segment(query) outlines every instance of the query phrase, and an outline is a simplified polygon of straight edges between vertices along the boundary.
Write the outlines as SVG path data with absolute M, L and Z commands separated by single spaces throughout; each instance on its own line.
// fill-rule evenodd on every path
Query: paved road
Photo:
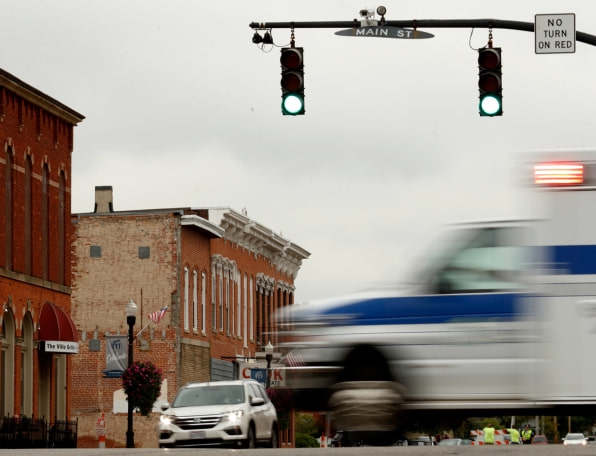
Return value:
M 281 449 L 277 450 L 267 449 L 246 450 L 206 449 L 65 449 L 50 449 L 0 450 L 0 456 L 96 456 L 117 456 L 126 455 L 161 456 L 188 455 L 211 456 L 321 456 L 329 455 L 342 456 L 431 456 L 473 455 L 494 456 L 501 455 L 546 456 L 563 455 L 567 456 L 580 455 L 586 456 L 596 454 L 596 445 L 565 447 L 561 445 L 528 445 L 524 446 L 490 446 L 476 447 L 472 446 L 454 447 L 379 447 L 310 449 Z

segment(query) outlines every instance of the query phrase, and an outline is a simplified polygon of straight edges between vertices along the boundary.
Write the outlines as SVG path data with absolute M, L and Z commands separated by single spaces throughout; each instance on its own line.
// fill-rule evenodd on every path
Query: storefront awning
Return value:
M 68 353 L 78 353 L 78 334 L 75 326 L 69 315 L 60 307 L 47 300 L 42 306 L 40 314 L 37 338 L 40 343 L 40 349 L 45 352 Z

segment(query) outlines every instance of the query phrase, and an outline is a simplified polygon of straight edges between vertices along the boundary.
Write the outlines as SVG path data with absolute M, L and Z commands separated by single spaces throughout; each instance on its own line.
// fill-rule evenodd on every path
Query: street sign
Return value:
M 566 53 L 574 53 L 576 44 L 575 13 L 567 14 L 536 14 L 534 31 L 535 33 L 535 54 L 541 54 Z
M 407 39 L 425 39 L 435 37 L 432 34 L 416 30 L 390 26 L 366 26 L 362 27 L 358 27 L 342 30 L 335 32 L 336 35 L 345 36 L 372 37 L 388 38 Z

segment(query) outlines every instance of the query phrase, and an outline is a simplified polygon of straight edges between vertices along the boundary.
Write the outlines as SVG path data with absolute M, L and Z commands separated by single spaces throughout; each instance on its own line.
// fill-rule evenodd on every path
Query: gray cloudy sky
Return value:
M 340 37 L 329 29 L 296 29 L 296 44 L 305 48 L 306 116 L 285 117 L 280 114 L 279 49 L 263 52 L 252 43 L 249 22 L 353 20 L 361 9 L 386 5 L 388 19 L 459 19 L 492 18 L 534 22 L 534 14 L 575 13 L 577 30 L 596 35 L 596 5 L 595 1 L 507 0 L 494 1 L 434 0 L 367 2 L 352 0 L 234 0 L 230 2 L 194 0 L 9 0 L 2 3 L 0 67 L 86 116 L 74 133 L 72 212 L 87 212 L 93 209 L 95 185 L 113 185 L 115 210 L 189 206 L 227 206 L 239 211 L 245 207 L 249 216 L 311 252 L 297 278 L 297 302 L 357 290 L 378 282 L 397 281 L 445 224 L 459 221 L 524 216 L 535 210 L 517 187 L 515 169 L 524 151 L 595 147 L 595 104 L 596 48 L 578 42 L 575 54 L 535 55 L 533 33 L 494 29 L 494 45 L 503 48 L 504 116 L 496 118 L 480 118 L 477 111 L 477 48 L 487 45 L 487 29 L 425 29 L 436 37 L 422 40 Z M 275 29 L 272 35 L 277 45 L 289 44 L 290 31 Z

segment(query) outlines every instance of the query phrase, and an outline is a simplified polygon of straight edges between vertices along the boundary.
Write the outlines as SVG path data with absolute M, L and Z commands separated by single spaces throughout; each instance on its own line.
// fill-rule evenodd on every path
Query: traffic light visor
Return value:
M 481 98 L 480 103 L 479 110 L 480 108 L 481 115 L 488 116 L 495 116 L 501 112 L 501 98 L 493 95 L 487 95 Z
M 479 66 L 483 69 L 490 70 L 494 70 L 499 67 L 501 61 L 500 57 L 500 53 L 497 49 L 491 48 L 487 48 L 479 51 L 478 62 Z
M 498 90 L 501 84 L 501 79 L 496 73 L 488 72 L 483 74 L 479 78 L 478 85 L 480 89 L 484 92 L 494 92 Z
M 297 94 L 288 94 L 282 97 L 282 112 L 285 114 L 294 115 L 301 114 L 304 109 L 304 99 L 301 95 Z
M 303 62 L 301 49 L 297 48 L 287 48 L 282 50 L 280 61 L 281 65 L 287 69 L 292 70 L 297 69 L 301 67 Z
M 283 74 L 281 80 L 281 84 L 282 88 L 288 91 L 293 92 L 297 91 L 301 89 L 303 85 L 303 79 L 299 73 L 295 72 L 288 72 Z

